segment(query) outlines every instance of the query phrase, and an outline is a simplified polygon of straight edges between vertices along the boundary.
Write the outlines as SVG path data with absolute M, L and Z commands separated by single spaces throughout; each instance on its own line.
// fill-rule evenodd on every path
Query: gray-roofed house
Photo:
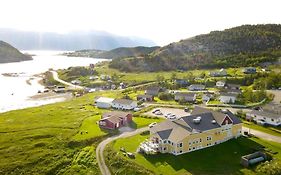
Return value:
M 213 93 L 205 92 L 207 93 L 203 93 L 202 98 L 203 101 L 206 102 L 214 98 L 214 94 Z
M 167 120 L 163 122 L 159 123 L 150 129 L 150 140 L 154 143 L 158 143 L 158 151 L 162 153 L 168 153 L 178 155 L 189 152 L 215 145 L 226 141 L 232 138 L 236 138 L 241 135 L 242 127 L 242 122 L 233 114 L 229 111 L 219 112 L 196 106 L 192 112 L 190 116 L 185 116 L 173 121 Z
M 159 93 L 161 89 L 160 87 L 150 87 L 146 89 L 145 92 L 146 95 L 158 96 Z
M 135 101 L 128 99 L 116 99 L 112 101 L 112 107 L 117 109 L 126 110 L 132 110 L 137 107 L 137 101 Z
M 190 84 L 187 80 L 181 79 L 177 79 L 176 78 L 175 83 L 181 87 L 186 87 Z
M 232 84 L 228 83 L 227 85 L 226 83 L 226 89 L 233 90 L 240 90 L 240 87 L 242 87 L 238 84 Z
M 193 84 L 191 85 L 187 88 L 191 91 L 196 91 L 205 90 L 205 85 L 197 84 Z
M 196 100 L 196 93 L 188 93 L 179 92 L 175 93 L 175 101 L 185 100 L 183 101 L 187 102 L 195 102 Z
M 210 76 L 213 77 L 227 76 L 227 71 L 225 69 L 221 69 L 218 71 L 214 71 L 210 72 Z
M 268 124 L 269 125 L 276 126 L 280 126 L 281 124 L 281 113 L 275 113 L 272 111 L 263 111 L 253 110 L 245 115 L 248 120 L 252 120 L 258 123 Z
M 148 95 L 144 94 L 142 95 L 138 95 L 137 98 L 138 101 L 154 101 L 154 96 L 152 95 Z
M 255 74 L 256 72 L 256 68 L 254 67 L 246 67 L 248 68 L 244 68 L 243 73 L 248 74 Z
M 225 103 L 235 103 L 237 99 L 237 94 L 229 93 L 227 93 L 221 92 L 219 98 L 220 102 Z

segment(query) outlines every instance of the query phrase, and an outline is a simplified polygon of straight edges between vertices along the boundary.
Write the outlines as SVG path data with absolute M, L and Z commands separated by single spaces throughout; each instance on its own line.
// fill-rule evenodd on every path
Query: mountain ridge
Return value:
M 281 55 L 281 24 L 265 24 L 263 25 L 244 25 L 220 31 L 214 31 L 207 34 L 198 35 L 193 37 L 169 44 L 156 50 L 151 53 L 146 55 L 143 59 L 135 58 L 120 59 L 114 60 L 110 63 L 110 67 L 125 71 L 152 71 L 183 70 L 202 68 L 236 67 L 243 66 L 256 66 L 263 62 L 275 62 Z
M 149 47 L 142 46 L 138 46 L 136 47 L 121 47 L 107 51 L 99 50 L 82 50 L 68 53 L 64 53 L 64 55 L 70 56 L 87 57 L 97 58 L 114 59 L 128 57 L 140 57 L 150 53 L 160 48 L 159 46 Z
M 11 45 L 6 42 L 0 40 L 0 63 L 4 63 L 17 62 L 23 61 L 32 60 L 32 57 L 24 54 L 22 53 L 17 49 Z
M 109 50 L 120 47 L 133 47 L 141 45 L 148 46 L 153 46 L 156 44 L 152 41 L 147 39 L 135 37 L 130 37 L 120 36 L 101 31 L 73 31 L 68 33 L 62 34 L 51 32 L 41 32 L 23 31 L 12 29 L 0 29 L 0 40 L 3 40 L 11 44 L 17 48 L 21 50 L 64 50 L 71 51 L 75 50 L 88 49 Z

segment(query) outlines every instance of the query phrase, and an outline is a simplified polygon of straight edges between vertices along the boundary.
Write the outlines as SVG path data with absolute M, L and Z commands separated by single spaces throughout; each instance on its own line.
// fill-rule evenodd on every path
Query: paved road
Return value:
M 251 133 L 249 134 L 252 134 L 257 137 L 260 138 L 264 139 L 265 140 L 271 141 L 279 143 L 281 143 L 281 137 L 276 136 L 269 134 L 256 130 L 245 127 L 242 128 L 243 131 L 247 131 Z
M 103 153 L 106 146 L 106 145 L 115 140 L 122 138 L 124 138 L 136 135 L 145 131 L 148 130 L 148 127 L 143 127 L 145 128 L 142 128 L 135 130 L 131 132 L 125 132 L 121 134 L 116 136 L 110 137 L 103 141 L 97 146 L 96 151 L 96 156 L 99 167 L 100 170 L 102 175 L 109 175 L 111 174 L 110 171 L 105 162 Z
M 52 73 L 54 80 L 55 80 L 63 84 L 68 86 L 73 89 L 84 89 L 84 87 L 77 85 L 72 84 L 63 80 L 58 77 L 58 73 L 55 71 L 49 71 Z

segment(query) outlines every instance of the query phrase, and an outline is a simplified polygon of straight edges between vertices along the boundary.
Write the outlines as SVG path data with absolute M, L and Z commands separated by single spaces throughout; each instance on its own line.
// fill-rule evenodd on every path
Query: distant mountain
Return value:
M 154 47 L 149 47 L 139 46 L 137 47 L 122 47 L 114 49 L 109 51 L 95 50 L 83 50 L 67 53 L 64 55 L 71 56 L 88 57 L 99 58 L 114 59 L 118 58 L 133 57 L 140 57 L 150 53 L 161 47 L 156 46 Z
M 71 32 L 66 34 L 50 33 L 45 33 L 21 31 L 12 29 L 0 29 L 0 40 L 6 41 L 10 43 L 16 47 L 21 50 L 69 50 L 69 51 L 85 49 L 92 49 L 109 50 L 120 47 L 133 47 L 141 45 L 144 46 L 154 46 L 155 44 L 153 41 L 141 38 L 133 37 L 126 37 L 114 35 L 106 32 L 95 31 L 91 31 L 85 32 L 81 31 Z
M 119 69 L 125 71 L 151 71 L 174 70 L 178 69 L 183 70 L 199 68 L 213 68 L 228 67 L 251 66 L 256 66 L 264 62 L 276 62 L 281 56 L 281 25 L 273 24 L 267 24 L 265 25 L 245 25 L 224 30 L 225 31 L 215 31 L 208 34 L 200 35 L 173 43 L 156 50 L 143 58 L 117 59 L 110 63 L 110 67 Z
M 25 55 L 23 54 L 18 50 L 9 44 L 5 42 L 0 40 L 0 63 L 5 63 L 16 62 L 30 60 L 32 59 L 31 56 Z

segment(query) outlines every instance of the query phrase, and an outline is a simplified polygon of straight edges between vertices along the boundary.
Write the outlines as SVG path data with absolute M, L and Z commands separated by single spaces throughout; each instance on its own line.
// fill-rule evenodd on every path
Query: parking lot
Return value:
M 165 119 L 165 115 L 169 114 L 167 113 L 175 114 L 176 118 L 180 118 L 181 117 L 190 115 L 190 113 L 189 112 L 185 112 L 184 109 L 170 108 L 166 108 L 158 107 L 160 108 L 155 108 L 152 110 L 147 112 L 146 115 L 156 116 L 160 117 L 164 117 Z M 153 112 L 155 109 L 159 109 L 161 111 L 162 115 L 158 115 L 153 113 Z

